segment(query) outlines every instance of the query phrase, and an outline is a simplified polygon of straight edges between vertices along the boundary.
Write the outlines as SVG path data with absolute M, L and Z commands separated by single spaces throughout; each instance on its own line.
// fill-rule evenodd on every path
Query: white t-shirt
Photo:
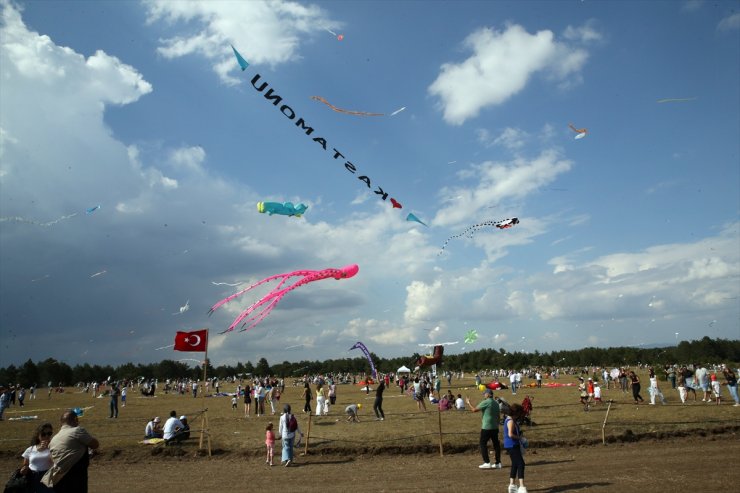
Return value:
M 41 451 L 36 450 L 38 446 L 34 445 L 27 448 L 22 455 L 24 458 L 29 460 L 29 468 L 35 472 L 44 472 L 51 468 L 53 462 L 51 458 L 50 449 L 48 448 Z
M 463 401 L 462 397 L 458 397 L 455 402 L 455 406 L 457 410 L 464 410 L 465 408 L 464 399 Z
M 165 423 L 163 431 L 164 431 L 163 439 L 167 440 L 172 439 L 175 435 L 177 428 L 182 429 L 183 425 L 181 421 L 174 417 L 170 417 Z

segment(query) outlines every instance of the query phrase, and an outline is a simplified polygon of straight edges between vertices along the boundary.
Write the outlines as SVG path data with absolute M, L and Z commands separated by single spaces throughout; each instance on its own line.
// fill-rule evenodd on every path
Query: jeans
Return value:
M 730 393 L 736 404 L 740 403 L 740 399 L 738 396 L 738 387 L 737 385 L 731 386 L 727 385 Z
M 493 441 L 495 457 L 495 463 L 497 464 L 501 462 L 501 446 L 498 437 L 498 429 L 494 429 L 490 430 L 486 429 L 481 429 L 480 438 L 480 451 L 484 463 L 490 463 L 490 460 L 488 448 L 488 442 L 489 440 Z
M 293 461 L 293 450 L 294 437 L 288 438 L 282 438 L 282 454 L 281 458 L 283 462 L 289 460 Z

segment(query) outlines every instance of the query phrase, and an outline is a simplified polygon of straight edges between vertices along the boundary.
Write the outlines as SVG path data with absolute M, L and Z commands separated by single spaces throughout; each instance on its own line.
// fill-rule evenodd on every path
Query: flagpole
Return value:
M 203 369 L 203 382 L 204 390 L 201 392 L 203 401 L 200 438 L 199 445 L 199 451 L 203 448 L 204 433 L 207 435 L 208 447 L 208 454 L 211 458 L 211 442 L 208 427 L 207 411 L 205 399 L 205 395 L 207 387 L 206 383 L 207 379 L 208 353 L 209 333 L 209 329 L 206 329 L 206 340 L 205 359 Z

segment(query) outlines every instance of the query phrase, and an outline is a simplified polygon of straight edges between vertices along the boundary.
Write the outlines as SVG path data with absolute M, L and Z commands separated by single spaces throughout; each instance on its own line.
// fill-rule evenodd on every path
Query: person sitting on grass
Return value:
M 177 417 L 176 413 L 174 410 L 170 412 L 170 416 L 165 423 L 163 437 L 167 445 L 174 443 L 179 444 L 183 438 L 180 432 L 184 427 L 181 421 Z
M 161 427 L 161 421 L 159 417 L 155 417 L 148 422 L 145 429 L 145 438 L 163 438 L 163 433 Z

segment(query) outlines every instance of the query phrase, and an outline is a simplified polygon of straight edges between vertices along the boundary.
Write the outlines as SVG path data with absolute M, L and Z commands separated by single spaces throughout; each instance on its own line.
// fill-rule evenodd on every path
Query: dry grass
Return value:
M 80 424 L 101 441 L 102 460 L 142 461 L 153 455 L 195 456 L 198 452 L 198 440 L 203 408 L 207 408 L 208 424 L 214 457 L 250 457 L 263 454 L 265 427 L 270 420 L 277 427 L 279 415 L 267 416 L 245 418 L 241 399 L 237 411 L 231 410 L 231 399 L 224 397 L 195 398 L 159 392 L 154 398 L 143 398 L 131 390 L 126 408 L 119 407 L 119 419 L 109 419 L 108 398 L 96 398 L 71 388 L 62 394 L 53 394 L 51 400 L 42 392 L 36 400 L 28 402 L 22 413 L 17 406 L 6 410 L 5 421 L 0 423 L 0 456 L 6 458 L 19 456 L 26 447 L 35 427 L 43 421 L 51 421 L 56 429 L 63 409 L 93 406 L 85 412 Z M 317 417 L 302 414 L 301 387 L 288 387 L 280 400 L 291 404 L 308 439 L 308 453 L 314 456 L 346 453 L 378 455 L 400 452 L 438 454 L 441 428 L 444 453 L 476 451 L 480 426 L 480 414 L 450 411 L 439 414 L 433 406 L 427 404 L 428 413 L 419 412 L 411 398 L 400 394 L 396 386 L 386 390 L 383 406 L 387 418 L 382 422 L 374 421 L 372 412 L 374 394 L 367 395 L 354 386 L 340 384 L 337 391 L 338 399 L 329 416 Z M 665 406 L 634 405 L 630 395 L 614 389 L 603 392 L 604 401 L 613 400 L 605 432 L 608 441 L 635 441 L 645 437 L 663 437 L 689 435 L 711 435 L 740 429 L 740 411 L 727 401 L 720 406 L 699 401 L 681 405 L 676 391 L 664 382 L 662 386 L 669 404 Z M 600 405 L 585 413 L 578 402 L 578 390 L 574 387 L 521 389 L 515 397 L 507 389 L 495 393 L 510 402 L 520 402 L 527 393 L 533 397 L 534 409 L 532 416 L 537 425 L 525 430 L 533 447 L 601 443 L 606 404 Z M 192 438 L 181 447 L 163 447 L 140 444 L 147 421 L 154 416 L 167 417 L 171 409 L 188 416 L 193 429 Z M 452 392 L 469 396 L 475 405 L 482 397 L 470 379 L 452 381 Z M 345 422 L 344 407 L 353 402 L 363 404 L 359 423 Z M 37 415 L 39 419 L 31 421 L 7 421 L 21 415 Z M 564 377 L 559 382 L 573 382 L 573 377 Z M 223 391 L 234 391 L 234 386 L 226 386 Z M 642 394 L 648 400 L 647 391 Z

